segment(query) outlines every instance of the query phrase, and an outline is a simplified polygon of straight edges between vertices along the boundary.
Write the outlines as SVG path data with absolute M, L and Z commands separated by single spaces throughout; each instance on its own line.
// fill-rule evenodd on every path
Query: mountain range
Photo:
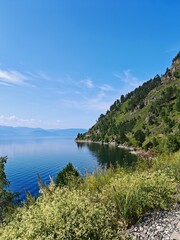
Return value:
M 79 132 L 83 133 L 87 131 L 86 129 L 73 128 L 69 129 L 47 129 L 37 128 L 19 127 L 1 126 L 0 127 L 0 138 L 1 140 L 6 139 L 10 139 L 29 138 L 35 138 L 54 137 L 73 138 L 75 138 Z

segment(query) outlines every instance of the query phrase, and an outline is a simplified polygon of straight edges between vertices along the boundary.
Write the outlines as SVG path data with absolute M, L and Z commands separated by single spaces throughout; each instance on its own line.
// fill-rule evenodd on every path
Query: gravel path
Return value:
M 180 240 L 180 207 L 177 208 L 169 212 L 166 211 L 162 212 L 151 213 L 144 216 L 141 221 L 134 226 L 131 227 L 128 231 L 128 236 L 136 240 Z

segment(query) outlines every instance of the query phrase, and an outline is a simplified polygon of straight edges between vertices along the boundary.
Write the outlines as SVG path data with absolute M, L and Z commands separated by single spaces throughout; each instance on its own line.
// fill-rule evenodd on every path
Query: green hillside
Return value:
M 78 134 L 77 140 L 88 140 L 92 141 L 115 142 L 121 144 L 138 148 L 142 148 L 146 150 L 152 149 L 160 153 L 165 151 L 172 152 L 177 151 L 180 147 L 180 51 L 172 61 L 172 65 L 170 69 L 167 68 L 165 74 L 161 76 L 157 75 L 137 88 L 133 91 L 125 95 L 121 95 L 110 107 L 110 108 L 105 115 L 101 114 L 96 124 L 84 134 Z

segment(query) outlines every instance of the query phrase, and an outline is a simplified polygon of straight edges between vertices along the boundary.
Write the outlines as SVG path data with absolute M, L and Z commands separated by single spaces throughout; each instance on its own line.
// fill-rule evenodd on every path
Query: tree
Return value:
M 4 170 L 5 164 L 7 160 L 7 157 L 0 157 L 0 223 L 9 211 L 9 209 L 13 209 L 15 206 L 15 199 L 18 195 L 18 193 L 13 193 L 8 190 L 9 184 L 10 182 L 7 180 L 6 175 Z
M 177 99 L 176 102 L 176 106 L 175 104 L 176 108 L 176 109 L 179 113 L 180 111 L 180 99 Z
M 176 102 L 175 107 L 178 112 L 180 112 L 180 91 L 177 91 L 176 98 Z
M 135 138 L 138 144 L 138 146 L 142 146 L 143 141 L 144 143 L 145 137 L 145 133 L 141 130 L 137 130 L 134 135 Z
M 120 100 L 122 104 L 125 100 L 125 99 L 124 95 L 121 95 Z
M 103 115 L 102 113 L 98 119 L 98 121 L 99 121 L 105 117 L 104 113 Z
M 180 58 L 180 52 L 178 52 L 178 54 L 174 57 L 173 62 L 173 63 L 178 59 Z
M 166 143 L 168 151 L 170 152 L 174 152 L 179 150 L 180 148 L 180 142 L 179 142 L 177 137 L 173 135 L 169 135 L 167 139 L 167 143 Z
M 83 138 L 83 134 L 79 133 L 78 132 L 76 140 L 77 138 L 78 140 Z
M 176 71 L 174 73 L 174 77 L 179 78 L 180 78 L 180 72 Z
M 61 187 L 72 183 L 76 184 L 76 183 L 81 181 L 82 179 L 80 174 L 74 167 L 71 163 L 68 163 L 68 164 L 63 170 L 58 173 L 56 180 L 56 184 Z

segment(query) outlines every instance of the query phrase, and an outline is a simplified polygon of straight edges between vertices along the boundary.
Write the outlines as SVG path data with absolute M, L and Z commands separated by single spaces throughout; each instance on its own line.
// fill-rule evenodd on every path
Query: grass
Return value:
M 125 169 L 118 166 L 115 168 L 111 167 L 107 170 L 101 168 L 92 174 L 88 175 L 77 187 L 74 177 L 73 182 L 66 186 L 60 188 L 55 185 L 53 180 L 48 188 L 41 188 L 42 194 L 36 201 L 30 201 L 30 203 L 18 208 L 12 218 L 4 222 L 0 229 L 0 239 L 8 240 L 25 239 L 104 239 L 119 239 L 124 233 L 125 229 L 138 220 L 145 212 L 167 209 L 169 209 L 179 201 L 178 196 L 178 190 L 180 182 L 180 150 L 178 153 L 157 157 L 152 160 L 139 159 L 138 163 L 132 168 Z

